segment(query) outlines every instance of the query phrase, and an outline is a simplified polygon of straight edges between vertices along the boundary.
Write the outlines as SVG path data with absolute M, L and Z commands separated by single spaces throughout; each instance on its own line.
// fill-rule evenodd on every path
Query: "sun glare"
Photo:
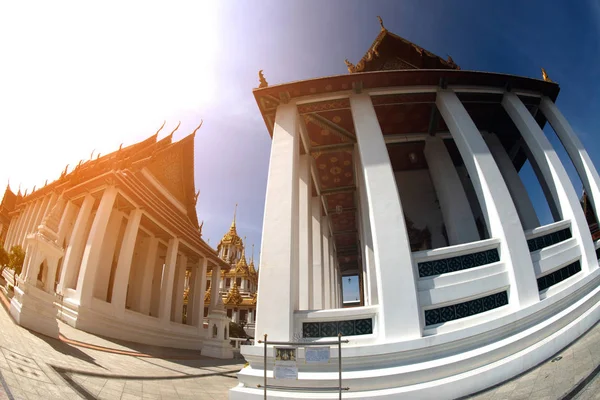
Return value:
M 0 159 L 0 187 L 9 179 L 15 191 L 20 183 L 23 190 L 42 185 L 46 179 L 55 180 L 68 163 L 70 170 L 82 159 L 116 150 L 121 143 L 127 145 L 153 134 L 166 119 L 164 134 L 173 129 L 181 117 L 193 115 L 216 95 L 218 37 L 216 32 L 219 18 L 218 6 L 211 2 L 117 2 L 83 3 L 67 2 L 11 3 L 0 11 L 0 50 L 3 55 L 0 78 L 0 145 L 3 150 Z

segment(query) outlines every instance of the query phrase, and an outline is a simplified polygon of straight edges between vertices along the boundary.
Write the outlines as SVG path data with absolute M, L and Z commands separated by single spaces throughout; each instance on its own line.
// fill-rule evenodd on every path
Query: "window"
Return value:
M 236 278 L 236 283 L 239 288 L 241 286 L 242 278 Z
M 229 287 L 231 286 L 231 278 L 227 278 L 226 281 L 226 285 L 224 286 Z
M 227 309 L 227 316 L 228 318 L 232 318 L 232 312 L 233 310 L 231 309 Z

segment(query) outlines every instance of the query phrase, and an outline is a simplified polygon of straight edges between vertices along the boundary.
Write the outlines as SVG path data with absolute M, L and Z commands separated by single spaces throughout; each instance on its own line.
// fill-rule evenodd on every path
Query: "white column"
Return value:
M 153 280 L 159 241 L 155 236 L 150 236 L 149 249 L 145 259 L 143 272 L 142 287 L 140 298 L 140 312 L 145 315 L 149 315 L 150 311 L 152 288 L 152 282 Z
M 219 284 L 221 272 L 220 271 L 220 266 L 214 265 L 212 269 L 211 283 L 210 290 L 210 300 L 209 311 L 213 309 L 217 305 L 219 297 L 220 297 Z
M 283 104 L 278 107 L 274 126 L 266 194 L 260 266 L 256 333 L 257 337 L 267 333 L 271 341 L 288 341 L 293 339 L 294 332 L 293 319 L 294 311 L 298 309 L 298 173 L 299 142 L 297 110 L 295 104 Z
M 597 218 L 600 218 L 600 177 L 588 153 L 568 122 L 553 101 L 547 97 L 542 97 L 540 109 L 549 122 L 565 148 L 577 171 L 579 176 L 593 206 Z
M 35 208 L 38 203 L 29 203 L 26 207 L 25 211 L 26 215 L 22 225 L 19 231 L 18 237 L 15 242 L 15 245 L 19 245 L 24 249 L 25 238 L 28 232 L 28 228 L 35 212 Z
M 329 253 L 330 249 L 330 244 L 329 246 L 330 239 L 328 231 L 327 218 L 323 216 L 322 225 L 323 231 L 322 235 L 323 249 L 323 271 L 324 275 L 323 284 L 323 308 L 328 309 L 332 308 L 330 300 L 330 290 L 331 286 L 330 279 L 330 257 Z
M 428 165 L 429 171 L 440 206 L 450 245 L 453 245 L 472 242 L 480 240 L 474 217 L 468 200 L 462 184 L 448 151 L 443 141 L 440 137 L 429 137 L 426 141 L 424 152 L 425 157 Z
M 137 237 L 141 219 L 143 213 L 141 209 L 137 208 L 130 212 L 128 221 L 125 229 L 119 254 L 114 279 L 113 289 L 111 301 L 115 312 L 120 316 L 124 316 L 125 306 L 133 256 Z
M 299 157 L 299 256 L 299 309 L 304 310 L 308 310 L 313 308 L 312 299 L 313 282 L 312 231 L 312 206 L 311 202 L 312 194 L 311 173 L 310 175 L 311 155 L 305 154 Z
M 187 265 L 187 255 L 181 254 L 179 258 L 179 264 L 177 267 L 175 280 L 174 295 L 173 320 L 178 323 L 182 323 L 183 302 L 183 296 L 185 280 L 185 276 Z
M 506 263 L 511 285 L 509 292 L 509 301 L 512 307 L 525 307 L 539 301 L 539 293 L 529 251 L 519 218 L 507 187 L 485 141 L 464 107 L 454 92 L 444 91 L 437 94 L 436 104 L 449 129 L 461 155 L 471 179 L 491 237 L 500 239 L 500 251 L 501 259 Z
M 505 150 L 496 134 L 490 133 L 484 134 L 484 139 L 492 154 L 504 179 L 515 205 L 520 220 L 525 230 L 529 230 L 540 226 L 537 215 L 526 189 L 520 177 L 509 156 Z
M 88 223 L 94 203 L 94 197 L 89 193 L 84 199 L 76 219 L 71 236 L 70 242 L 65 252 L 62 271 L 59 283 L 57 288 L 57 292 L 64 293 L 66 288 L 72 283 L 76 281 L 76 276 L 74 276 L 77 270 L 77 265 L 80 261 L 80 259 L 86 239 L 85 234 Z
M 166 326 L 170 325 L 171 309 L 173 290 L 173 284 L 177 260 L 177 256 L 179 244 L 179 238 L 171 238 L 169 241 L 160 291 L 159 312 L 159 318 L 162 326 Z
M 206 279 L 208 263 L 208 259 L 206 257 L 202 257 L 200 260 L 197 268 L 196 279 L 194 286 L 194 311 L 192 323 L 193 325 L 198 327 L 200 332 L 204 331 L 203 330 L 203 323 L 204 309 L 205 305 L 204 302 L 204 298 L 206 290 Z
M 332 234 L 329 239 L 330 253 L 329 252 L 330 262 L 330 267 L 329 271 L 330 275 L 330 288 L 329 292 L 330 300 L 330 306 L 332 309 L 335 308 L 335 276 L 336 262 L 334 252 L 334 238 Z
M 312 308 L 317 310 L 319 309 L 323 309 L 323 278 L 322 246 L 321 217 L 321 202 L 318 196 L 311 199 L 312 231 L 312 253 L 313 257 L 312 292 Z
M 79 301 L 79 306 L 89 306 L 93 295 L 93 288 L 100 259 L 102 255 L 102 246 L 112 209 L 116 199 L 117 193 L 116 187 L 110 186 L 105 189 L 100 202 L 93 222 L 90 231 L 81 262 L 76 289 L 76 297 Z
M 406 226 L 395 179 L 381 129 L 370 97 L 366 93 L 350 96 L 350 102 L 363 172 L 373 244 L 379 304 L 378 329 L 380 337 L 386 340 L 409 339 L 421 337 L 420 313 L 412 264 L 412 256 Z
M 68 201 L 62 214 L 57 233 L 58 235 L 57 243 L 61 246 L 69 228 L 69 226 L 74 217 L 76 219 L 77 207 L 70 201 Z
M 581 247 L 581 262 L 582 270 L 588 273 L 599 267 L 595 253 L 595 249 L 587 223 L 576 192 L 565 169 L 551 144 L 533 117 L 518 97 L 512 93 L 505 93 L 501 103 L 519 130 L 529 149 L 536 161 L 558 207 L 562 218 L 570 220 L 572 236 L 576 238 Z
M 10 246 L 12 242 L 16 228 L 17 225 L 20 217 L 20 215 L 17 216 L 11 219 L 6 239 L 4 243 L 4 248 L 7 252 L 10 251 Z
M 33 222 L 31 232 L 36 232 L 38 227 L 46 213 L 52 199 L 52 196 L 44 196 L 41 200 L 41 205 L 35 218 Z
M 374 305 L 378 304 L 377 289 L 376 267 L 373 248 L 373 243 L 369 218 L 369 210 L 363 173 L 362 163 L 358 149 L 355 149 L 355 158 L 356 160 L 355 171 L 358 189 L 358 197 L 360 212 L 359 228 L 362 248 L 362 260 L 365 277 L 365 305 Z
M 27 226 L 23 237 L 21 243 L 21 245 L 24 249 L 26 245 L 26 240 L 28 235 L 36 230 L 37 226 L 35 226 L 36 222 L 41 210 L 43 203 L 44 199 L 38 199 L 35 203 L 32 214 Z

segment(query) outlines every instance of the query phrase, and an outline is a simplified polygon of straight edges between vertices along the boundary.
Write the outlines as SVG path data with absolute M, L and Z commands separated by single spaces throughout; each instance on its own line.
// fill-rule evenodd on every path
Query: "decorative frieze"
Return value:
M 572 276 L 581 271 L 581 267 L 580 260 L 578 260 L 566 266 L 547 275 L 541 277 L 537 279 L 538 289 L 541 291 L 546 289 Z
M 419 277 L 425 277 L 439 275 L 476 267 L 500 261 L 500 257 L 497 248 L 484 251 L 448 258 L 418 263 Z
M 497 293 L 476 299 L 465 302 L 429 310 L 425 310 L 425 318 L 426 326 L 430 326 L 470 316 L 501 307 L 508 304 L 508 296 L 506 291 Z
M 351 336 L 371 334 L 373 333 L 373 323 L 371 318 L 362 319 L 338 321 L 310 322 L 304 322 L 302 332 L 304 338 L 336 337 L 340 332 L 342 336 Z
M 570 239 L 572 236 L 570 228 L 566 228 L 561 230 L 554 232 L 541 236 L 527 240 L 528 247 L 530 252 L 536 251 L 564 241 Z

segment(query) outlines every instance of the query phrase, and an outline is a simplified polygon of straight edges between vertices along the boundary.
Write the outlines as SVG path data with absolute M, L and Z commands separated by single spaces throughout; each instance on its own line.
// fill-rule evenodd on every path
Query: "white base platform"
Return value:
M 27 283 L 19 282 L 19 286 L 14 288 L 14 295 L 11 300 L 10 309 L 10 313 L 16 322 L 21 326 L 50 337 L 59 338 L 59 331 L 58 324 L 56 320 L 57 309 L 53 306 L 54 296 L 47 293 L 42 290 Z
M 233 351 L 231 346 L 228 341 L 213 339 L 205 339 L 201 352 L 201 355 L 215 358 L 224 359 L 233 359 Z
M 204 328 L 176 323 L 169 321 L 162 321 L 156 318 L 125 309 L 121 316 L 114 311 L 111 304 L 93 298 L 91 308 L 78 306 L 66 298 L 56 306 L 59 310 L 58 316 L 60 320 L 75 328 L 91 333 L 116 339 L 156 346 L 196 350 L 201 350 L 204 339 Z
M 343 386 L 351 388 L 342 395 L 347 399 L 452 399 L 472 394 L 512 378 L 548 359 L 582 335 L 600 319 L 600 269 L 573 283 L 560 292 L 534 305 L 511 314 L 501 314 L 490 321 L 451 332 L 429 336 L 410 341 L 382 344 L 362 344 L 353 337 L 347 337 L 352 340 L 343 350 Z M 272 349 L 268 349 L 269 361 L 267 372 L 268 385 L 307 387 L 306 391 L 268 390 L 268 399 L 308 398 L 325 400 L 337 398 L 337 393 L 312 391 L 310 387 L 337 387 L 337 352 L 332 351 L 331 363 L 323 366 L 307 365 L 302 362 L 303 351 L 299 349 L 299 379 L 294 381 L 272 380 Z M 251 364 L 238 373 L 240 385 L 230 390 L 229 400 L 263 399 L 263 391 L 256 386 L 263 383 L 263 348 L 259 346 L 243 346 L 242 353 Z

